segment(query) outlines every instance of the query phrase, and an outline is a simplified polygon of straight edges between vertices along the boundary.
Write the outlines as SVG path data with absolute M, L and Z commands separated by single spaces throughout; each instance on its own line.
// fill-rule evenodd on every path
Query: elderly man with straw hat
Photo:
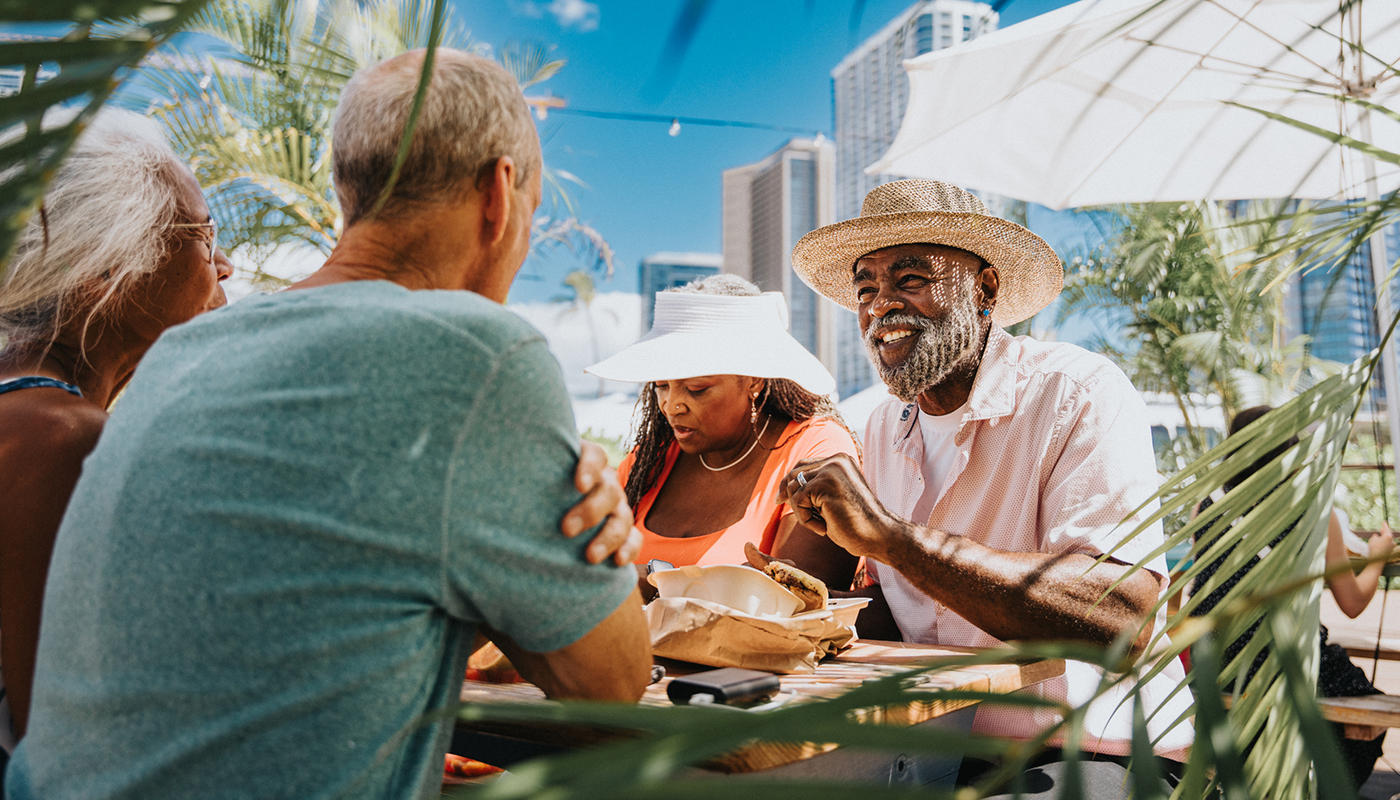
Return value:
M 857 314 L 869 355 L 895 397 L 874 412 L 865 433 L 864 467 L 842 456 L 802 464 L 789 474 L 784 495 L 808 527 L 867 560 L 876 609 L 886 606 L 905 641 L 989 647 L 1008 640 L 1109 643 L 1140 630 L 1133 647 L 1143 649 L 1165 618 L 1147 619 L 1166 584 L 1159 526 L 1128 539 L 1146 513 L 1139 509 L 1156 491 L 1155 461 L 1143 402 L 1124 374 L 1108 360 L 1075 346 L 1009 336 L 1002 327 L 1027 319 L 1050 303 L 1062 288 L 1061 260 L 1043 240 L 1019 225 L 994 217 L 967 191 L 935 181 L 909 180 L 882 185 L 868 194 L 859 217 L 813 231 L 798 242 L 791 257 L 795 272 L 815 290 Z M 1132 703 L 1122 703 L 1126 686 L 1091 704 L 1080 747 L 1095 754 L 1085 781 L 1116 797 L 1132 785 L 1121 781 L 1132 734 Z M 1172 726 L 1187 708 L 1176 663 L 1142 688 L 1157 754 L 1179 762 L 1193 737 L 1189 723 Z M 976 717 L 975 731 L 1029 739 L 1059 719 L 1052 711 L 986 704 Z M 1086 663 L 1069 662 L 1064 677 L 1041 684 L 1036 692 L 1078 706 L 1088 701 L 1100 683 L 1101 672 Z M 1063 752 L 1051 749 L 1040 767 L 1054 782 Z M 962 780 L 969 781 L 990 764 L 965 759 Z

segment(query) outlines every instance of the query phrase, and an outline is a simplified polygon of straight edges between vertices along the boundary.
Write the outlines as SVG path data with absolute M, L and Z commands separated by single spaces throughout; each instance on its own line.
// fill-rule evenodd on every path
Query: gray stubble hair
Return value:
M 977 281 L 971 274 L 956 281 L 956 294 L 949 312 L 942 318 L 935 320 L 908 314 L 893 314 L 871 320 L 863 338 L 868 355 L 892 394 L 906 402 L 914 402 L 919 394 L 939 383 L 974 352 L 978 343 L 978 310 L 974 296 Z M 882 328 L 904 325 L 920 330 L 920 334 L 912 352 L 903 362 L 892 367 L 885 365 L 879 354 L 878 336 Z
M 503 67 L 488 59 L 451 48 L 436 49 L 434 70 L 406 161 L 382 214 L 392 216 L 416 204 L 448 201 L 474 189 L 501 157 L 510 156 L 518 167 L 517 186 L 542 166 L 538 137 L 519 84 Z M 334 182 L 347 228 L 371 211 L 391 174 L 422 69 L 424 50 L 399 55 L 357 72 L 345 88 L 333 120 L 332 146 Z

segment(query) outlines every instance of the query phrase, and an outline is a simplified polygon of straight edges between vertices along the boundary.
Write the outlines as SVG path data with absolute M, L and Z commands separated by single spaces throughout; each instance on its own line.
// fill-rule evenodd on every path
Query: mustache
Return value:
M 901 313 L 888 315 L 884 317 L 872 319 L 867 329 L 865 336 L 868 342 L 875 343 L 880 331 L 892 327 L 909 327 L 924 331 L 934 330 L 936 323 L 925 317 Z

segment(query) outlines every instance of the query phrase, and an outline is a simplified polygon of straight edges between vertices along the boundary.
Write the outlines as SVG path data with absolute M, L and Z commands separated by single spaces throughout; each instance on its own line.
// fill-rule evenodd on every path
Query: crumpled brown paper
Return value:
M 752 616 L 727 606 L 694 597 L 656 598 L 645 607 L 654 655 L 717 667 L 736 667 L 779 673 L 813 672 L 818 660 L 845 647 L 854 637 L 854 630 L 838 623 L 830 610 L 815 611 L 786 618 L 772 618 Z

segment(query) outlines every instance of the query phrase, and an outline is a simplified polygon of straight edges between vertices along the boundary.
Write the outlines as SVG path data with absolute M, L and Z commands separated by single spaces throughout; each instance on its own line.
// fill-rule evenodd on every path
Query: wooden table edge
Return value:
M 704 769 L 725 774 L 751 773 L 776 768 L 801 761 L 839 749 L 839 744 L 814 742 L 756 742 L 699 765 Z M 1016 691 L 1063 675 L 1065 671 L 1064 659 L 1039 659 L 1025 662 L 962 666 L 934 675 L 935 679 L 954 673 L 982 673 L 981 678 L 957 683 L 959 688 L 971 691 Z M 458 727 L 479 733 L 525 739 L 547 745 L 566 747 L 578 745 L 580 733 L 586 733 L 591 743 L 601 744 L 637 736 L 633 731 L 584 725 L 570 726 L 487 721 L 457 722 Z M 856 710 L 857 721 L 871 724 L 916 725 L 979 704 L 978 700 L 951 700 L 933 703 L 918 701 Z M 1007 667 L 1016 667 L 1017 673 L 1013 680 L 1008 673 Z M 896 650 L 899 643 L 878 643 Z M 965 648 L 948 648 L 973 652 Z M 910 661 L 911 669 L 919 665 Z

